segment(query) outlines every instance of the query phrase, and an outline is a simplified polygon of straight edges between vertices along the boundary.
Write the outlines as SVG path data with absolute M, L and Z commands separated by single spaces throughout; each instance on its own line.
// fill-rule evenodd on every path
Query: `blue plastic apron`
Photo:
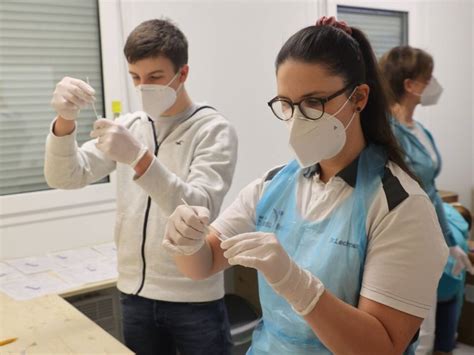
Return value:
M 406 153 L 406 162 L 412 171 L 420 180 L 423 188 L 434 205 L 443 234 L 448 246 L 456 245 L 451 231 L 448 225 L 444 211 L 442 201 L 436 189 L 435 180 L 439 173 L 441 168 L 441 157 L 433 138 L 429 131 L 424 128 L 419 122 L 414 121 L 418 127 L 425 132 L 434 150 L 437 157 L 437 163 L 433 162 L 430 154 L 427 149 L 411 131 L 393 118 L 392 117 L 391 123 L 394 133 L 400 145 Z
M 329 291 L 343 301 L 354 306 L 358 304 L 367 246 L 366 223 L 367 212 L 380 185 L 387 158 L 380 147 L 370 145 L 359 155 L 357 178 L 355 189 L 347 198 L 334 208 L 324 220 L 317 221 L 305 220 L 298 210 L 296 198 L 298 186 L 297 182 L 303 171 L 296 161 L 291 162 L 274 177 L 265 190 L 256 208 L 256 217 L 257 231 L 274 233 L 290 257 L 300 266 L 318 277 Z M 290 305 L 269 286 L 264 277 L 259 272 L 259 294 L 264 318 L 254 332 L 251 347 L 247 354 L 330 354 L 329 350 L 323 345 L 303 318 L 293 311 Z

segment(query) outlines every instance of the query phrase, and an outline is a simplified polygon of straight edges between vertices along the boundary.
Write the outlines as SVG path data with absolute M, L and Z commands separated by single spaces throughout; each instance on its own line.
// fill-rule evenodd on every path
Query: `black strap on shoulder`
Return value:
M 386 196 L 389 212 L 395 208 L 409 196 L 409 195 L 403 187 L 398 178 L 394 176 L 389 168 L 385 167 L 384 175 L 382 179 L 383 187 Z
M 268 181 L 272 180 L 275 175 L 285 167 L 285 165 L 283 165 L 275 168 L 268 172 L 265 178 L 265 182 Z

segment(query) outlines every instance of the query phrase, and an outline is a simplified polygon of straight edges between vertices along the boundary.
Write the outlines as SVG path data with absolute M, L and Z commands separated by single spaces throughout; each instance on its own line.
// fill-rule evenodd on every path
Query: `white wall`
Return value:
M 443 158 L 443 169 L 437 181 L 438 188 L 454 191 L 460 195 L 460 202 L 470 208 L 474 207 L 474 202 L 471 198 L 474 188 L 474 132 L 473 121 L 474 117 L 473 100 L 474 96 L 473 77 L 473 55 L 474 43 L 472 23 L 474 19 L 473 14 L 474 2 L 470 0 L 448 0 L 443 1 L 421 1 L 418 10 L 424 14 L 418 28 L 419 34 L 412 44 L 422 48 L 432 54 L 435 62 L 434 74 L 439 80 L 444 89 L 438 105 L 430 107 L 422 107 L 416 110 L 416 116 L 433 134 Z

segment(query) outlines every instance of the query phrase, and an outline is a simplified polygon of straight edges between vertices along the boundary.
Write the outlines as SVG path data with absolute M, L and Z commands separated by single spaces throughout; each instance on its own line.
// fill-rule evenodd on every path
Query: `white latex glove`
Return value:
M 452 272 L 454 276 L 456 276 L 460 274 L 464 269 L 471 274 L 474 274 L 474 268 L 468 256 L 464 251 L 463 249 L 458 246 L 454 246 L 449 248 L 450 255 L 456 260 L 456 262 L 453 268 Z
M 100 150 L 110 159 L 122 163 L 128 164 L 134 167 L 147 152 L 147 147 L 136 139 L 125 126 L 106 119 L 100 119 L 94 122 L 94 130 L 89 134 L 93 138 L 99 138 L 95 146 Z
M 230 238 L 221 243 L 221 248 L 226 250 L 223 255 L 228 259 L 229 264 L 254 268 L 261 272 L 273 289 L 290 303 L 295 311 L 301 315 L 307 315 L 312 311 L 324 291 L 324 286 L 320 280 L 308 271 L 300 268 L 288 255 L 279 242 L 274 234 L 259 232 L 241 234 Z
M 168 220 L 162 245 L 171 255 L 191 255 L 197 252 L 204 245 L 206 236 L 208 231 L 209 217 L 210 214 L 207 208 L 199 206 L 191 206 L 179 205 L 170 216 Z
M 80 109 L 85 107 L 95 101 L 95 90 L 88 84 L 81 80 L 69 77 L 64 77 L 56 86 L 51 102 L 51 105 L 59 115 L 68 120 L 75 120 L 79 113 Z

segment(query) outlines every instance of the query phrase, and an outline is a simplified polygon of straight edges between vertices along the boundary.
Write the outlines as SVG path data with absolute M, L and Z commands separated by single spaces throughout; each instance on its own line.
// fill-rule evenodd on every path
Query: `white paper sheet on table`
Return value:
M 47 273 L 38 273 L 29 275 L 21 279 L 14 280 L 0 285 L 0 290 L 16 300 L 26 300 L 47 294 L 58 293 L 67 289 L 71 288 L 71 285 L 58 278 Z
M 5 263 L 0 262 L 0 284 L 2 284 L 6 282 L 22 278 L 26 277 L 24 275 L 24 274 L 15 268 Z
M 103 257 L 98 252 L 88 247 L 83 248 L 75 249 L 60 251 L 48 254 L 50 258 L 54 263 L 64 267 L 74 267 L 76 264 L 81 263 L 86 260 L 92 260 L 97 259 Z
M 110 243 L 101 244 L 96 246 L 91 247 L 100 253 L 104 256 L 110 258 L 116 259 L 117 257 L 117 251 L 116 246 L 114 242 L 110 242 Z
M 71 284 L 78 285 L 112 279 L 117 277 L 117 271 L 116 262 L 109 258 L 101 258 L 103 259 L 90 260 L 86 260 L 80 263 L 77 263 L 73 266 L 69 268 L 65 268 L 61 270 L 58 269 L 54 271 L 64 280 Z
M 33 256 L 35 257 L 30 257 L 14 259 L 6 260 L 4 261 L 9 265 L 14 267 L 25 274 L 30 274 L 48 271 L 52 269 L 53 263 L 49 257 L 45 256 Z

